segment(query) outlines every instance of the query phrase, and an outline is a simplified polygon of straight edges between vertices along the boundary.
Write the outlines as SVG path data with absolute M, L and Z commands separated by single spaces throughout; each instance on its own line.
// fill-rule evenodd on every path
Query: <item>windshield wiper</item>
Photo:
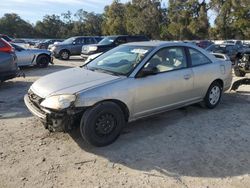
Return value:
M 88 67 L 87 68 L 88 70 L 97 71 L 110 74 L 117 76 L 121 76 L 122 74 L 108 70 L 103 69 L 95 67 L 90 67 L 92 68 Z

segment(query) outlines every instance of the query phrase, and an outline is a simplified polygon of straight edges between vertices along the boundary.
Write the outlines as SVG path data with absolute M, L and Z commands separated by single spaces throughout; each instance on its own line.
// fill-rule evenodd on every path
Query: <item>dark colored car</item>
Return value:
M 14 50 L 10 44 L 6 41 L 5 40 L 0 38 L 0 82 L 2 82 L 9 79 L 15 78 L 18 74 L 18 69 L 19 71 L 17 64 L 17 59 Z
M 211 45 L 207 48 L 205 49 L 208 51 L 215 53 L 219 53 L 226 54 L 230 59 L 233 63 L 234 63 L 237 58 L 237 57 L 241 52 L 242 54 L 242 49 L 237 46 L 238 45 L 233 44 L 229 43 L 231 44 L 226 44 L 222 43 L 224 44 L 215 44 Z
M 50 44 L 54 44 L 56 42 L 62 42 L 65 40 L 63 39 L 47 39 L 47 40 L 40 42 L 36 44 L 35 45 L 34 47 L 41 49 L 48 49 L 48 47 Z
M 12 42 L 14 40 L 9 37 L 9 36 L 2 34 L 0 34 L 0 38 L 1 38 L 8 42 Z
M 116 35 L 118 36 L 108 36 L 106 37 L 97 44 L 91 45 L 86 45 L 82 47 L 82 50 L 81 55 L 84 60 L 86 60 L 89 56 L 94 54 L 101 53 L 105 52 L 119 45 L 131 42 L 149 41 L 149 39 L 145 36 L 140 35 L 136 36 L 120 35 Z
M 93 36 L 95 37 L 89 36 L 78 36 L 76 37 L 72 37 L 66 40 L 61 43 L 56 45 L 50 49 L 54 57 L 57 58 L 64 60 L 68 60 L 72 55 L 80 55 L 81 53 L 82 47 L 83 45 L 94 44 L 98 43 L 102 38 L 103 37 L 99 37 Z
M 245 73 L 250 73 L 250 51 L 247 51 L 243 52 L 243 53 L 239 55 L 239 57 L 236 61 L 234 67 L 234 72 L 237 77 L 243 77 L 247 74 Z
M 195 44 L 198 46 L 204 49 L 213 44 L 213 42 L 206 40 L 201 40 L 203 41 L 199 41 Z

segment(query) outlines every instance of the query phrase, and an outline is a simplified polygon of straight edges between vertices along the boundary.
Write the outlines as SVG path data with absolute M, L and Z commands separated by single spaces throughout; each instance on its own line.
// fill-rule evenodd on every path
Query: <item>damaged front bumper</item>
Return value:
M 76 120 L 80 117 L 79 115 L 81 114 L 82 110 L 68 109 L 65 110 L 60 112 L 51 111 L 47 109 L 43 108 L 40 107 L 30 100 L 29 95 L 25 95 L 24 100 L 25 104 L 31 113 L 40 119 L 44 125 L 45 128 L 52 132 L 67 132 L 73 128 L 73 125 Z

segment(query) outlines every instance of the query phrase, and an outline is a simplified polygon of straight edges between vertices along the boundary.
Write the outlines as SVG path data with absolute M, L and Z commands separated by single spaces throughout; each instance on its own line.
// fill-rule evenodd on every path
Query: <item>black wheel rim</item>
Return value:
M 98 136 L 107 136 L 111 134 L 114 130 L 117 124 L 116 118 L 115 118 L 113 114 L 109 113 L 104 113 L 106 114 L 101 114 L 97 119 L 95 125 L 95 131 Z
M 47 58 L 43 57 L 42 59 L 41 57 L 39 64 L 42 65 L 46 65 L 47 63 Z

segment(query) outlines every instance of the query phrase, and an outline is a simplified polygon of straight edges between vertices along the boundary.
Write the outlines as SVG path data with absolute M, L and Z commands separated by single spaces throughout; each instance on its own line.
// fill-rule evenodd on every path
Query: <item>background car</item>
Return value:
M 0 38 L 0 82 L 2 82 L 9 79 L 15 78 L 18 74 L 18 69 L 19 71 L 17 64 L 17 60 L 16 56 L 14 52 L 14 48 L 6 41 L 5 40 Z
M 107 51 L 119 45 L 131 42 L 149 41 L 149 39 L 145 36 L 141 35 L 135 36 L 121 35 L 118 35 L 114 36 L 108 36 L 101 40 L 98 44 L 92 45 L 88 45 L 82 46 L 81 56 L 84 60 L 88 59 L 89 56 L 98 53 L 102 53 Z
M 50 52 L 53 47 L 61 43 L 61 42 L 55 42 L 52 44 L 49 45 L 48 48 L 47 48 Z M 63 42 L 63 41 L 62 41 Z
M 44 41 L 42 41 L 39 43 L 38 43 L 34 46 L 35 48 L 44 49 L 48 49 L 48 47 L 50 44 L 54 44 L 56 42 L 62 42 L 65 40 L 63 39 L 48 39 Z
M 237 77 L 243 77 L 247 74 L 245 73 L 250 73 L 250 51 L 246 51 L 242 53 L 235 63 L 234 68 L 234 72 Z
M 208 40 L 202 40 L 197 42 L 196 41 L 196 45 L 204 49 L 213 44 L 214 43 Z
M 229 43 L 230 44 L 226 43 L 222 43 L 224 44 L 215 44 L 211 45 L 205 49 L 207 50 L 207 51 L 215 53 L 219 53 L 226 54 L 234 64 L 235 60 L 236 62 L 237 57 L 241 52 L 242 54 L 242 50 L 239 49 L 236 45 Z
M 24 66 L 35 65 L 42 68 L 47 67 L 48 65 L 52 60 L 51 56 L 51 52 L 47 50 L 41 49 L 27 49 L 15 44 L 12 44 L 12 45 L 15 49 L 18 62 L 17 61 L 18 66 Z
M 58 58 L 63 60 L 67 60 L 73 55 L 80 55 L 81 53 L 82 46 L 88 44 L 95 44 L 99 42 L 102 38 L 102 37 L 83 36 L 76 36 L 78 37 L 73 37 L 66 40 L 58 44 L 51 48 L 52 53 L 55 58 Z

